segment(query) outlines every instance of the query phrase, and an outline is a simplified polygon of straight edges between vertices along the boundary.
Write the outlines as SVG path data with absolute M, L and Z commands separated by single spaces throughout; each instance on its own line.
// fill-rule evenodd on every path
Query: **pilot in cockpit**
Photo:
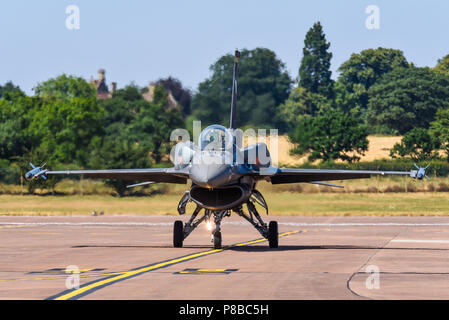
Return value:
M 202 150 L 223 151 L 227 149 L 232 145 L 232 136 L 228 130 L 225 127 L 217 125 L 213 125 L 206 128 L 202 131 L 200 135 L 199 140 L 200 149 Z

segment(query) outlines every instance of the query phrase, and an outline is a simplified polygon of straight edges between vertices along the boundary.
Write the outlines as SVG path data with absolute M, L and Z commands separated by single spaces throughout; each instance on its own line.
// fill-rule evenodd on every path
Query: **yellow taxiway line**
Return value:
M 193 254 L 177 258 L 132 270 L 122 273 L 122 274 L 101 280 L 95 281 L 77 289 L 72 290 L 68 292 L 66 291 L 59 295 L 49 298 L 55 300 L 62 300 L 75 299 L 96 290 L 100 287 L 112 284 L 118 281 L 121 281 L 153 270 L 158 269 L 189 260 L 209 255 L 227 250 L 234 247 L 239 247 L 267 241 L 267 239 L 259 239 L 257 240 L 249 241 L 228 246 L 221 249 L 215 249 L 203 252 Z M 299 229 L 295 231 L 282 233 L 278 237 L 282 237 L 294 234 L 299 233 Z

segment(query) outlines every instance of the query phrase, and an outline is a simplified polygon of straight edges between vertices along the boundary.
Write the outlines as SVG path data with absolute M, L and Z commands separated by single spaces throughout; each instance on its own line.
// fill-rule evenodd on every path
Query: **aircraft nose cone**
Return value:
M 226 164 L 205 164 L 201 165 L 193 165 L 191 172 L 191 178 L 194 183 L 202 187 L 207 188 L 216 188 L 227 184 L 231 177 L 231 166 Z

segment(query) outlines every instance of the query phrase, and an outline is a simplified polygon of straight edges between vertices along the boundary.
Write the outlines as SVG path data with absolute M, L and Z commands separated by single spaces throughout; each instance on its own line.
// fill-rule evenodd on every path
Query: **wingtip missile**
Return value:
M 425 167 L 419 167 L 415 162 L 414 165 L 417 170 L 412 170 L 410 171 L 410 175 L 411 177 L 416 179 L 421 180 L 424 178 L 425 178 L 428 180 L 430 180 L 426 173 L 426 169 L 431 165 L 429 164 Z
M 44 180 L 46 180 L 47 179 L 46 174 L 48 170 L 42 168 L 45 166 L 45 162 L 44 165 L 36 167 L 30 161 L 30 165 L 32 168 L 33 169 L 27 172 L 26 172 L 24 176 L 26 180 L 30 181 L 40 177 Z

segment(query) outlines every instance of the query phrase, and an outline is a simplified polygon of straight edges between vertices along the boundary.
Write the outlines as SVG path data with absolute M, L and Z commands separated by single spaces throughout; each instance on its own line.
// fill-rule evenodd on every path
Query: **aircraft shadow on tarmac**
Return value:
M 140 245 L 142 246 L 136 245 L 78 245 L 70 247 L 73 248 L 149 248 L 158 249 L 162 248 L 163 249 L 173 249 L 173 245 Z M 189 245 L 191 246 L 184 245 L 183 248 L 190 249 L 188 248 L 195 249 L 214 249 L 210 246 L 202 245 Z
M 367 246 L 341 245 L 292 245 L 280 246 L 276 249 L 270 248 L 264 245 L 241 246 L 229 247 L 224 246 L 223 249 L 232 251 L 253 252 L 262 252 L 285 251 L 315 250 L 391 250 L 412 250 L 435 251 L 448 251 L 449 249 L 439 248 L 415 248 L 411 247 L 407 248 L 389 247 Z M 173 249 L 172 245 L 144 245 L 140 246 L 136 245 L 77 245 L 70 248 L 134 248 Z M 189 249 L 214 249 L 210 246 L 200 245 L 184 245 L 184 248 Z

